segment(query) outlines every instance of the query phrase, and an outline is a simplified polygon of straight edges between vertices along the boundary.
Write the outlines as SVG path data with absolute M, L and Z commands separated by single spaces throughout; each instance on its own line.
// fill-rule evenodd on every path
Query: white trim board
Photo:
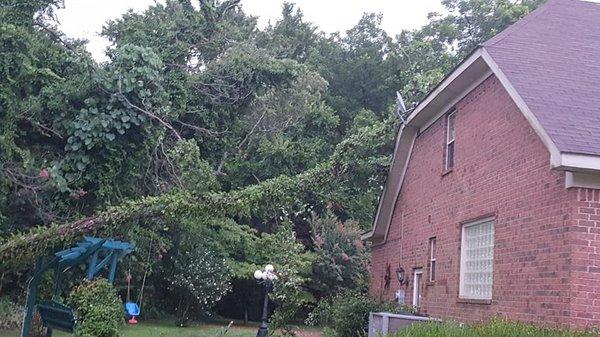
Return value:
M 565 188 L 581 188 L 600 189 L 600 174 L 595 174 L 580 172 L 573 172 L 567 171 L 565 174 Z
M 420 128 L 419 133 L 422 133 L 432 125 L 440 118 L 445 115 L 472 91 L 484 82 L 488 78 L 494 73 L 490 70 L 487 70 L 481 77 L 465 90 L 453 100 L 442 108 L 439 113 L 432 118 L 424 125 Z
M 600 166 L 600 156 L 589 155 L 570 153 L 560 153 L 558 164 L 554 168 L 565 170 L 570 170 L 584 172 L 594 172 L 598 173 Z

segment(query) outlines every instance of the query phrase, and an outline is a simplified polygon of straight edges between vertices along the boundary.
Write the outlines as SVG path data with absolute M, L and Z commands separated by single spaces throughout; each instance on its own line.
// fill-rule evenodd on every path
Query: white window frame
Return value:
M 436 273 L 435 268 L 436 270 L 436 257 L 434 253 L 436 252 L 437 248 L 437 237 L 430 237 L 429 240 L 430 249 L 429 256 L 429 282 L 435 282 L 435 278 L 433 277 Z
M 456 148 L 455 146 L 456 128 L 456 110 L 452 110 L 451 112 L 447 114 L 446 119 L 446 139 L 445 158 L 445 162 L 444 164 L 445 170 L 451 170 L 454 166 L 454 160 Z M 451 155 L 449 149 L 451 145 L 453 147 L 452 156 Z M 450 120 L 453 119 L 452 130 L 450 129 L 451 125 Z M 452 158 L 452 165 L 450 165 L 450 156 Z
M 418 309 L 422 303 L 421 304 L 422 298 L 422 291 L 423 286 L 422 282 L 423 276 L 423 269 L 421 268 L 416 268 L 418 269 L 414 269 L 413 284 L 413 293 L 412 304 L 414 308 Z M 419 281 L 419 277 L 421 281 L 420 283 Z
M 463 225 L 461 231 L 461 253 L 460 268 L 459 291 L 459 298 L 467 300 L 492 300 L 493 294 L 493 268 L 494 264 L 495 238 L 495 218 L 491 217 L 464 224 Z M 490 280 L 490 291 L 489 295 L 481 295 L 479 296 L 470 294 L 466 294 L 466 281 L 467 245 L 465 232 L 467 228 L 482 225 L 489 224 L 491 223 L 492 227 L 491 240 L 492 244 L 491 248 L 491 261 L 490 261 L 486 271 Z M 481 254 L 487 254 L 486 252 Z M 485 246 L 481 248 L 486 248 Z

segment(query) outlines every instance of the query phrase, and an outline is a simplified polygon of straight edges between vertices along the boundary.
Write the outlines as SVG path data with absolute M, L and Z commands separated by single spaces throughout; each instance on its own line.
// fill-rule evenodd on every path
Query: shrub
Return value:
M 366 294 L 354 291 L 347 291 L 328 300 L 322 300 L 309 316 L 307 320 L 307 324 L 324 326 L 326 334 L 335 337 L 362 337 L 367 335 L 368 331 L 368 325 L 369 313 L 382 311 L 393 312 L 406 312 L 413 309 L 403 308 L 394 303 L 378 301 Z
M 313 297 L 304 287 L 310 275 L 310 268 L 314 257 L 312 253 L 306 251 L 305 247 L 297 240 L 296 235 L 292 228 L 291 222 L 285 220 L 274 234 L 261 234 L 261 245 L 256 252 L 257 261 L 276 261 L 275 269 L 278 279 L 275 283 L 273 291 L 270 295 L 276 306 L 271 320 L 273 330 L 277 330 L 284 335 L 292 335 L 291 323 L 310 305 L 315 302 Z
M 97 279 L 91 282 L 85 281 L 74 289 L 69 296 L 68 302 L 75 310 L 75 314 L 77 322 L 75 329 L 75 335 L 78 337 L 114 337 L 119 336 L 119 331 L 123 323 L 123 311 L 121 302 L 114 288 L 104 279 Z
M 191 242 L 180 248 L 172 258 L 172 269 L 166 278 L 170 283 L 168 291 L 176 302 L 176 311 L 178 323 L 182 325 L 188 322 L 192 314 L 206 314 L 206 310 L 210 309 L 218 300 L 230 290 L 231 284 L 230 272 L 225 264 L 225 260 L 214 251 L 197 242 L 195 244 Z
M 19 305 L 14 303 L 6 297 L 0 297 L 0 330 L 11 330 L 15 329 L 20 326 L 23 319 L 23 307 Z
M 23 315 L 24 309 L 19 305 L 10 301 L 7 297 L 2 297 L 0 300 L 0 330 L 12 330 L 18 328 L 21 324 L 23 319 Z
M 500 319 L 493 319 L 489 323 L 483 324 L 477 324 L 461 326 L 457 324 L 448 322 L 444 323 L 426 323 L 416 324 L 396 332 L 390 337 L 523 337 L 527 336 L 534 337 L 597 337 L 598 333 L 544 328 L 522 323 L 512 322 Z
M 352 221 L 341 222 L 329 211 L 322 217 L 313 216 L 311 223 L 312 236 L 315 247 L 315 252 L 317 257 L 312 266 L 312 274 L 310 287 L 316 291 L 319 297 L 335 295 L 346 289 L 356 289 L 360 287 L 366 288 L 366 281 L 368 256 L 367 251 L 361 240 L 361 231 L 356 222 Z

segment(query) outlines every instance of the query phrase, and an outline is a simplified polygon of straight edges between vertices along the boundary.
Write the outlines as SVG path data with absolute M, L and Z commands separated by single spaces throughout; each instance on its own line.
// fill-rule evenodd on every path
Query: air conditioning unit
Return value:
M 369 330 L 368 337 L 376 337 L 379 335 L 384 335 L 388 333 L 392 333 L 398 330 L 416 323 L 429 322 L 441 322 L 441 320 L 429 317 L 406 314 L 396 314 L 385 312 L 378 312 L 376 313 L 370 313 L 369 322 Z

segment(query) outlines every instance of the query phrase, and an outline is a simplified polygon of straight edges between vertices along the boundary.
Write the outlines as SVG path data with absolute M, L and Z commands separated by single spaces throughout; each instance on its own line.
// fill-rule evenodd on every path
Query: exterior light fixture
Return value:
M 274 281 L 278 278 L 275 273 L 273 265 L 267 264 L 264 268 L 264 270 L 256 270 L 254 273 L 254 277 L 258 282 L 260 284 L 264 284 L 264 297 L 263 308 L 262 321 L 260 325 L 257 333 L 257 337 L 267 337 L 268 333 L 268 325 L 267 321 L 268 317 L 268 303 L 269 299 L 268 294 L 273 289 Z
M 408 285 L 408 280 L 406 276 L 406 273 L 403 267 L 399 265 L 397 269 L 396 270 L 396 275 L 400 285 Z

